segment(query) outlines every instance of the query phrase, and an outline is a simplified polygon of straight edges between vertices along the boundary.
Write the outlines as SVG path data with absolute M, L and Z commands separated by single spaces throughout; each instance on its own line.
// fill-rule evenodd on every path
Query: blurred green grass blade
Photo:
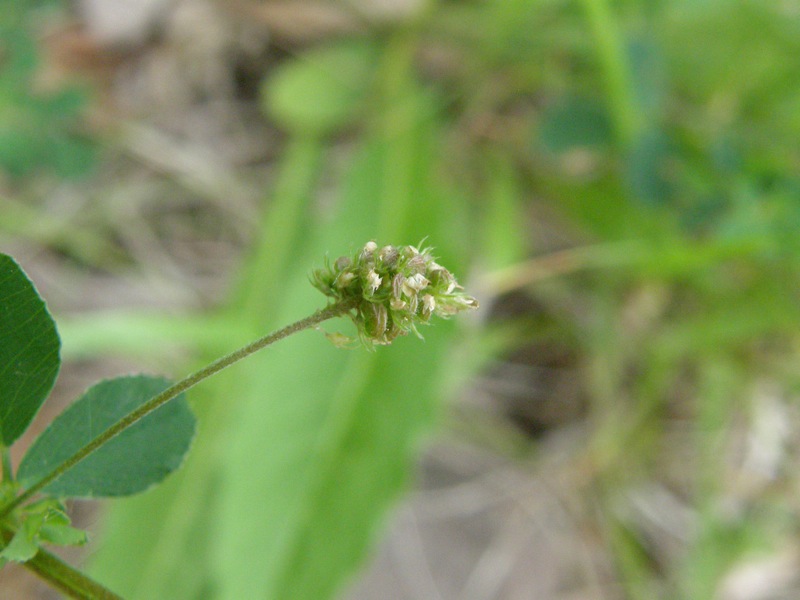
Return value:
M 164 485 L 144 496 L 117 503 L 110 510 L 106 530 L 108 541 L 96 554 L 91 570 L 95 577 L 131 599 L 169 598 L 184 599 L 203 597 L 211 583 L 212 561 L 209 537 L 219 519 L 215 497 L 219 490 L 220 448 L 229 432 L 225 429 L 231 408 L 229 400 L 239 385 L 260 387 L 258 374 L 247 379 L 246 363 L 212 379 L 193 392 L 199 417 L 203 425 L 184 469 Z M 221 353 L 264 334 L 265 329 L 278 325 L 276 313 L 287 299 L 282 291 L 287 272 L 306 273 L 310 265 L 306 254 L 297 248 L 308 230 L 310 215 L 308 209 L 320 168 L 325 145 L 313 138 L 292 139 L 280 164 L 274 192 L 266 208 L 255 249 L 245 261 L 239 285 L 228 306 L 220 310 L 218 316 L 208 315 L 208 324 L 197 321 L 198 332 L 186 332 L 186 339 L 197 341 L 205 359 L 210 362 Z M 136 549 L 136 561 L 127 560 L 132 546 Z
M 33 284 L 14 260 L 5 254 L 0 254 L 0 443 L 8 447 L 24 432 L 47 397 L 54 383 L 60 367 L 60 342 L 55 324 Z
M 145 490 L 160 482 L 181 464 L 195 434 L 195 419 L 186 402 L 184 395 L 180 395 L 109 441 L 46 487 L 45 492 L 61 497 L 107 497 L 131 495 Z M 92 387 L 54 420 L 36 440 L 21 460 L 17 478 L 23 487 L 33 485 L 105 430 L 142 404 L 168 387 L 171 382 L 161 377 L 139 376 L 125 376 L 103 381 Z
M 588 24 L 595 39 L 597 53 L 605 81 L 607 100 L 616 135 L 619 143 L 623 148 L 636 139 L 643 122 L 643 116 L 637 101 L 630 59 L 625 49 L 626 40 L 612 11 L 611 3 L 607 0 L 582 0 Z
M 311 52 L 283 65 L 276 74 L 264 81 L 262 101 L 266 112 L 290 130 L 291 135 L 260 234 L 260 239 L 249 262 L 245 266 L 236 304 L 240 303 L 245 314 L 256 317 L 256 324 L 264 327 L 275 323 L 273 311 L 279 308 L 276 299 L 288 269 L 299 262 L 296 247 L 301 246 L 310 224 L 309 208 L 320 172 L 326 147 L 322 136 L 347 123 L 364 101 L 375 59 L 375 49 L 368 43 L 353 41 Z
M 274 314 L 278 307 L 277 301 L 280 297 L 280 288 L 288 270 L 297 260 L 296 249 L 301 243 L 309 225 L 309 207 L 320 171 L 324 150 L 324 143 L 313 137 L 300 137 L 290 140 L 280 166 L 274 192 L 265 211 L 265 217 L 259 232 L 260 236 L 251 257 L 245 262 L 238 291 L 233 303 L 239 317 L 246 316 L 254 320 L 255 325 L 265 327 L 275 323 Z
M 324 337 L 307 334 L 291 339 L 246 366 L 248 374 L 241 379 L 249 388 L 234 391 L 239 400 L 224 479 L 217 561 L 221 577 L 221 598 L 325 598 L 338 588 L 360 562 L 390 502 L 398 495 L 408 477 L 410 461 L 421 433 L 431 427 L 440 388 L 439 376 L 448 340 L 447 331 L 438 328 L 427 331 L 425 344 L 407 337 L 373 355 L 359 349 L 350 352 L 334 349 Z M 296 280 L 298 304 L 308 298 L 306 280 Z
M 525 212 L 522 201 L 521 183 L 511 161 L 506 156 L 487 154 L 485 158 L 487 165 L 485 173 L 488 180 L 482 218 L 483 240 L 480 255 L 483 267 L 492 270 L 515 264 L 524 259 L 527 253 L 527 238 L 529 234 L 527 230 L 528 216 Z
M 353 572 L 376 534 L 376 526 L 408 478 L 410 458 L 421 433 L 430 427 L 435 405 L 439 360 L 446 340 L 431 334 L 420 351 L 417 340 L 405 339 L 378 355 L 336 351 L 320 336 L 293 340 L 256 368 L 270 378 L 268 389 L 279 390 L 279 394 L 257 393 L 239 413 L 240 422 L 258 422 L 258 428 L 240 432 L 232 442 L 229 470 L 223 492 L 223 523 L 218 558 L 224 586 L 221 598 L 327 598 Z M 299 376 L 295 372 L 297 363 L 316 365 Z
M 659 597 L 655 583 L 655 579 L 647 550 L 643 545 L 642 540 L 637 538 L 637 532 L 619 520 L 609 517 L 606 527 L 606 534 L 613 549 L 613 554 L 626 597 L 631 600 L 651 600 Z M 609 515 L 613 515 L 613 498 L 610 498 L 605 508 Z
M 147 359 L 158 358 L 177 349 L 190 348 L 201 348 L 212 354 L 221 354 L 231 349 L 231 339 L 246 339 L 247 328 L 240 322 L 227 316 L 205 315 L 167 315 L 150 311 L 130 311 L 120 310 L 59 318 L 59 329 L 62 340 L 62 354 L 65 360 L 75 360 L 112 355 L 119 355 Z
M 208 435 L 199 437 L 183 468 L 161 485 L 143 495 L 117 500 L 107 509 L 100 535 L 102 540 L 89 566 L 91 576 L 129 600 L 148 600 L 152 598 L 170 598 L 185 600 L 205 597 L 202 590 L 210 585 L 211 553 L 213 524 L 215 519 L 218 463 L 211 449 L 215 447 Z
M 679 571 L 685 597 L 698 598 L 713 597 L 723 575 L 749 546 L 747 519 L 743 522 L 725 517 L 719 509 L 720 492 L 724 494 L 730 484 L 720 474 L 720 456 L 724 455 L 730 432 L 730 423 L 737 415 L 736 405 L 740 403 L 744 381 L 742 369 L 722 351 L 707 352 L 698 362 L 698 392 L 695 400 L 694 443 L 693 454 L 696 460 L 692 474 L 693 504 L 696 509 L 696 528 Z
M 440 392 L 443 359 L 451 341 L 449 328 L 437 327 L 426 333 L 426 343 L 407 338 L 375 353 L 335 350 L 323 337 L 306 334 L 291 339 L 252 361 L 235 392 L 237 399 L 222 492 L 216 561 L 221 598 L 282 598 L 322 600 L 338 590 L 363 559 L 385 513 L 408 479 L 412 458 L 421 434 L 432 426 Z M 335 219 L 306 236 L 305 248 L 337 256 L 372 238 L 382 243 L 402 243 L 427 234 L 441 255 L 456 254 L 459 247 L 450 235 L 442 247 L 435 233 L 448 229 L 447 213 L 428 220 L 435 163 L 429 126 L 430 109 L 407 78 L 408 46 L 396 40 L 385 49 L 381 84 L 382 96 L 390 105 L 354 162 Z M 318 305 L 303 274 L 281 288 L 285 298 L 284 321 Z
M 112 511 L 108 546 L 102 549 L 94 574 L 131 598 L 323 598 L 342 583 L 360 563 L 387 508 L 405 484 L 419 435 L 431 427 L 442 385 L 439 374 L 454 329 L 445 322 L 425 331 L 426 343 L 410 338 L 374 354 L 334 349 L 323 336 L 308 331 L 246 361 L 198 391 L 201 421 L 214 430 L 201 436 L 185 470 L 150 495 L 125 502 L 126 511 Z M 426 235 L 450 267 L 450 256 L 463 257 L 465 246 L 456 197 L 435 180 L 437 155 L 434 113 L 424 95 L 408 80 L 413 52 L 402 42 L 385 51 L 380 87 L 387 118 L 366 121 L 373 127 L 355 158 L 334 213 L 313 213 L 307 210 L 323 147 L 312 139 L 294 139 L 283 164 L 274 204 L 268 212 L 259 247 L 247 265 L 239 296 L 228 316 L 240 319 L 253 335 L 318 308 L 325 300 L 308 285 L 307 271 L 325 257 L 346 253 L 371 238 L 383 243 L 414 243 Z M 136 561 L 126 559 L 126 544 L 137 545 Z M 395 101 L 404 109 L 403 119 L 390 118 Z M 154 530 L 142 541 L 141 522 L 150 522 Z M 346 323 L 330 323 L 331 330 Z M 346 525 L 346 536 L 337 534 Z

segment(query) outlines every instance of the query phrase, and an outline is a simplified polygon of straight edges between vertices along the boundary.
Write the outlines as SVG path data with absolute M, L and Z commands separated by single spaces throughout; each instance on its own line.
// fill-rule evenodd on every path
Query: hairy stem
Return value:
M 267 335 L 223 357 L 172 385 L 118 421 L 58 466 L 50 473 L 31 486 L 0 510 L 0 521 L 15 509 L 117 435 L 180 394 L 202 381 L 263 348 L 295 333 L 315 326 L 328 319 L 345 314 L 355 306 L 354 301 L 346 302 L 342 301 L 331 305 L 305 318 Z

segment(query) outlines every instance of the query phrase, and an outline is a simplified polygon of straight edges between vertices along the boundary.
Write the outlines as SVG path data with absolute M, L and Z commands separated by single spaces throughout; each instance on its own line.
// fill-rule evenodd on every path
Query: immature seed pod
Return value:
M 430 294 L 425 294 L 422 298 L 422 316 L 425 321 L 429 320 L 435 309 L 436 303 L 434 297 Z
M 394 246 L 389 245 L 381 248 L 378 254 L 379 259 L 389 268 L 393 267 L 396 263 L 398 258 L 398 253 Z
M 343 271 L 352 264 L 351 258 L 344 256 L 337 258 L 335 264 L 335 268 L 339 271 Z
M 392 293 L 394 298 L 398 300 L 401 298 L 404 282 L 405 284 L 405 278 L 402 274 L 398 273 L 392 279 Z

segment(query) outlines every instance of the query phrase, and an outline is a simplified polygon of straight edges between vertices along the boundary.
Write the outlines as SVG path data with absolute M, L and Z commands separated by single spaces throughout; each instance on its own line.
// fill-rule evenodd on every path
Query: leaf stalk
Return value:
M 104 431 L 18 496 L 0 509 L 0 520 L 4 519 L 25 502 L 95 451 L 119 434 L 179 395 L 206 379 L 252 354 L 295 333 L 315 326 L 326 320 L 345 314 L 355 307 L 355 301 L 340 301 L 320 310 L 307 317 L 264 336 L 247 345 L 228 354 L 172 385 L 137 408 Z

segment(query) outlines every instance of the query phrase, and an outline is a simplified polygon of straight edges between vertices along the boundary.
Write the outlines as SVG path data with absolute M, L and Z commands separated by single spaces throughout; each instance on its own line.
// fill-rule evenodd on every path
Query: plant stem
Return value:
M 13 470 L 11 460 L 9 447 L 0 444 L 0 459 L 2 462 L 2 482 L 13 482 L 14 478 Z
M 80 600 L 123 600 L 121 597 L 67 564 L 54 555 L 40 548 L 36 555 L 24 564 L 26 568 L 34 572 L 53 587 L 69 597 Z M 5 544 L 9 543 L 14 536 L 14 532 L 8 525 L 3 525 L 0 534 Z
M 293 334 L 316 325 L 331 318 L 345 314 L 355 306 L 354 300 L 349 302 L 338 302 L 307 317 L 263 337 L 219 359 L 172 385 L 118 421 L 83 447 L 48 474 L 27 489 L 12 501 L 0 509 L 0 520 L 8 516 L 11 512 L 114 437 L 163 405 L 200 382 L 265 347 Z

